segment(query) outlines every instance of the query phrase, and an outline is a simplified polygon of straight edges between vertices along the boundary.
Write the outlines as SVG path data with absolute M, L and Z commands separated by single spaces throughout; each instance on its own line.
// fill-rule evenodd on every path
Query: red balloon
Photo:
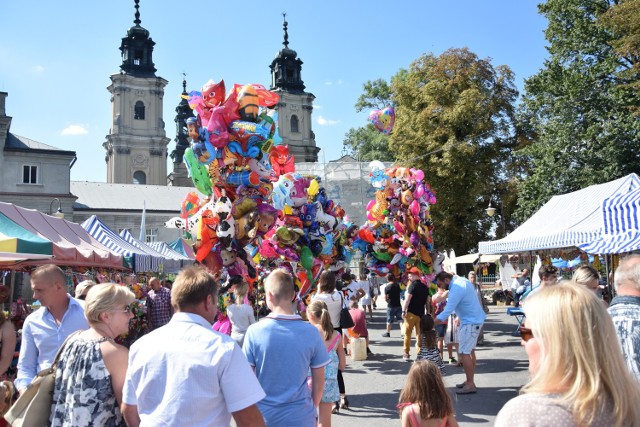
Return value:
M 358 234 L 361 240 L 362 240 L 368 243 L 372 244 L 376 241 L 370 229 L 366 228 L 365 229 L 361 229 Z

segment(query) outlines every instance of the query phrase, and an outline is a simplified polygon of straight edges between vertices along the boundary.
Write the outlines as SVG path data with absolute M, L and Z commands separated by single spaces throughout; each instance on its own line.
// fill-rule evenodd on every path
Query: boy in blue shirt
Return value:
M 292 302 L 296 296 L 293 279 L 289 273 L 281 269 L 273 271 L 265 281 L 265 292 L 268 306 L 272 312 L 265 318 L 249 327 L 246 333 L 243 348 L 247 360 L 255 369 L 256 375 L 267 396 L 257 404 L 268 426 L 316 426 L 316 409 L 320 402 L 324 386 L 324 366 L 330 362 L 327 350 L 318 330 L 292 311 Z M 312 377 L 312 391 L 307 384 L 307 376 L 310 368 Z

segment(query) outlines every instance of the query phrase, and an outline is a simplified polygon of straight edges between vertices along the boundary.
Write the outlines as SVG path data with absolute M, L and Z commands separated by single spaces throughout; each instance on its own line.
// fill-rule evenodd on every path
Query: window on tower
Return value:
M 145 120 L 145 106 L 143 102 L 141 101 L 137 101 L 134 108 L 134 119 L 137 120 Z
M 133 61 L 134 65 L 140 65 L 142 61 L 143 56 L 143 52 L 141 50 L 137 50 L 134 54 L 134 59 Z
M 140 185 L 146 185 L 146 174 L 142 171 L 135 171 L 133 175 L 133 184 Z
M 290 121 L 291 132 L 294 133 L 298 133 L 299 131 L 299 123 L 298 119 L 296 115 L 292 115 Z

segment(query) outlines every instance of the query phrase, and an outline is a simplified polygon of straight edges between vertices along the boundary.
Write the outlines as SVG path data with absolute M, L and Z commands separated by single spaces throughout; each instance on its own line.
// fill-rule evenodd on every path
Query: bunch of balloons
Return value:
M 424 172 L 417 169 L 402 167 L 385 168 L 384 164 L 378 161 L 372 161 L 369 166 L 371 170 L 370 179 L 372 186 L 377 189 L 374 199 L 367 204 L 367 223 L 359 228 L 357 237 L 352 245 L 364 254 L 366 268 L 380 275 L 392 273 L 398 277 L 409 267 L 414 266 L 420 269 L 428 281 L 432 281 L 433 267 L 432 255 L 433 247 L 433 224 L 430 214 L 430 206 L 436 203 L 436 196 L 425 179 Z
M 195 241 L 196 260 L 206 266 L 213 274 L 223 277 L 242 276 L 251 286 L 260 273 L 278 267 L 287 268 L 297 279 L 302 296 L 308 292 L 323 269 L 328 268 L 338 269 L 350 260 L 348 225 L 343 222 L 345 211 L 328 198 L 319 178 L 295 174 L 294 159 L 278 135 L 277 112 L 273 107 L 279 102 L 279 96 L 257 84 L 237 85 L 226 95 L 224 81 L 210 81 L 199 91 L 192 91 L 188 96 L 189 104 L 197 116 L 187 120 L 186 127 L 192 144 L 185 151 L 184 160 L 194 185 L 201 195 L 191 192 L 186 195 L 182 204 L 181 215 L 168 221 L 164 226 L 187 230 Z M 351 235 L 355 234 L 356 227 L 351 227 Z

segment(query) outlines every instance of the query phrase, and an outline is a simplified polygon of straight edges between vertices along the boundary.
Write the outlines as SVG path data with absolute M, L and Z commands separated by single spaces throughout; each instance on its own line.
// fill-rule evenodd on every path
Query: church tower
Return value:
M 164 89 L 168 81 L 155 75 L 156 70 L 152 58 L 154 42 L 150 37 L 149 31 L 140 26 L 139 0 L 135 0 L 135 25 L 128 30 L 126 37 L 122 38 L 120 49 L 122 58 L 120 73 L 111 75 L 111 85 L 107 88 L 111 94 L 112 112 L 112 124 L 107 140 L 102 144 L 106 151 L 107 175 L 107 183 L 113 183 L 160 185 L 167 185 L 167 147 L 170 141 L 166 136 L 163 118 L 163 101 Z
M 270 66 L 272 77 L 271 90 L 279 94 L 280 100 L 277 106 L 279 133 L 283 140 L 283 144 L 288 144 L 290 153 L 294 155 L 296 163 L 301 162 L 317 162 L 320 149 L 316 146 L 315 135 L 312 129 L 312 115 L 314 95 L 304 91 L 305 86 L 301 78 L 301 67 L 303 63 L 297 56 L 297 52 L 289 48 L 286 14 L 283 14 L 284 48 L 279 51 Z
M 175 136 L 176 148 L 170 153 L 173 163 L 173 171 L 169 174 L 168 181 L 168 186 L 193 187 L 193 182 L 188 176 L 186 166 L 183 161 L 183 156 L 185 151 L 190 145 L 188 134 L 186 130 L 186 120 L 191 117 L 195 117 L 187 99 L 188 94 L 186 90 L 187 83 L 184 78 L 182 83 L 183 87 L 182 98 L 176 109 L 176 116 L 174 120 L 176 124 L 176 138 Z

